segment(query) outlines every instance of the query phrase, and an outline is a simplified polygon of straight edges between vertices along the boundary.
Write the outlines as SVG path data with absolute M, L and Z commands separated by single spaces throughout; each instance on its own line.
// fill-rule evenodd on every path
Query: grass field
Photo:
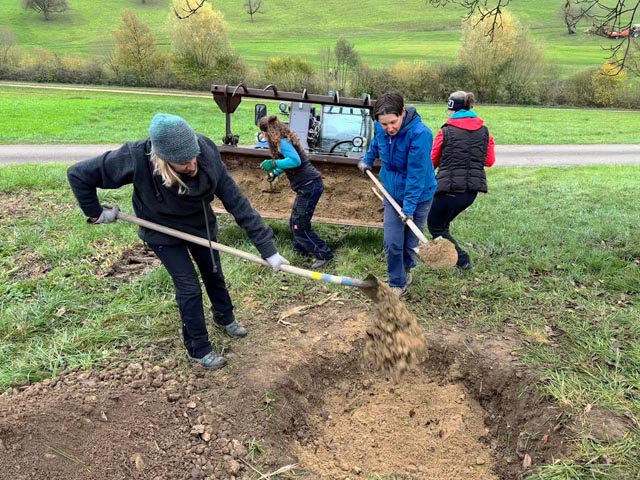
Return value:
M 183 116 L 199 131 L 219 142 L 225 131 L 224 116 L 207 92 L 202 92 L 202 98 L 163 95 L 108 93 L 89 91 L 75 91 L 40 88 L 21 88 L 4 86 L 0 82 L 0 102 L 6 109 L 3 113 L 3 127 L 0 131 L 0 144 L 79 143 L 119 143 L 148 136 L 148 123 L 155 113 L 163 111 Z M 486 106 L 478 105 L 475 110 L 487 123 L 498 144 L 569 144 L 638 143 L 637 132 L 640 127 L 640 111 L 626 111 L 547 108 Z M 240 135 L 242 144 L 253 144 L 256 129 L 253 123 L 253 102 L 244 101 L 232 116 L 232 131 Z M 426 124 L 436 131 L 446 118 L 445 105 L 416 105 Z M 277 112 L 277 106 L 273 102 L 269 107 L 271 112 Z
M 225 15 L 232 44 L 241 57 L 252 66 L 261 66 L 267 57 L 285 55 L 300 56 L 317 64 L 323 49 L 335 46 L 337 38 L 343 37 L 352 42 L 364 62 L 374 67 L 396 64 L 399 60 L 449 64 L 454 63 L 459 48 L 461 19 L 466 12 L 452 4 L 442 8 L 434 8 L 422 0 L 407 0 L 400 4 L 371 0 L 357 0 L 346 7 L 341 0 L 316 1 L 300 0 L 293 3 L 285 0 L 270 0 L 265 3 L 265 13 L 255 15 L 253 24 L 240 1 L 234 0 L 219 0 L 212 4 Z M 144 5 L 134 0 L 114 0 L 107 2 L 70 1 L 70 10 L 45 23 L 43 16 L 31 11 L 24 11 L 16 0 L 0 0 L 0 8 L 3 13 L 0 26 L 9 26 L 17 36 L 20 46 L 28 49 L 43 48 L 60 54 L 107 55 L 112 48 L 112 33 L 121 21 L 119 13 L 126 9 L 133 10 L 157 34 L 159 46 L 170 49 L 170 37 L 168 32 L 169 0 L 151 0 Z M 607 41 L 584 32 L 571 36 L 565 34 L 557 0 L 514 0 L 509 8 L 520 21 L 531 29 L 535 38 L 545 46 L 550 63 L 559 75 L 566 75 L 587 67 L 600 66 L 607 57 Z
M 477 267 L 469 276 L 418 268 L 411 295 L 431 300 L 408 305 L 426 327 L 463 321 L 469 329 L 498 332 L 505 323 L 515 326 L 526 343 L 519 358 L 539 375 L 541 392 L 568 411 L 578 412 L 590 405 L 611 409 L 636 421 L 640 420 L 640 331 L 639 327 L 640 241 L 636 232 L 640 218 L 635 197 L 640 185 L 637 166 L 609 167 L 504 169 L 489 171 L 490 194 L 483 197 L 455 223 L 454 232 L 469 250 Z M 78 365 L 88 368 L 98 360 L 110 357 L 120 347 L 150 345 L 174 333 L 175 309 L 170 281 L 163 268 L 115 285 L 113 279 L 95 274 L 126 248 L 139 243 L 135 228 L 124 222 L 97 228 L 87 227 L 66 183 L 64 165 L 0 167 L 1 206 L 15 205 L 10 214 L 0 216 L 3 237 L 0 266 L 0 390 L 18 381 L 43 379 L 66 367 Z M 586 439 L 573 447 L 573 458 L 542 469 L 534 478 L 538 480 L 637 479 L 639 436 L 635 433 L 618 442 L 598 444 Z M 319 294 L 319 284 L 311 287 L 301 279 L 277 277 L 262 268 L 224 254 L 223 263 L 232 298 L 241 298 L 248 287 L 268 311 L 284 301 L 300 302 Z M 370 272 L 382 278 L 385 264 L 380 261 L 382 231 L 319 225 L 320 234 L 336 247 L 337 260 L 332 273 L 360 278 Z M 248 251 L 253 251 L 243 232 L 230 220 L 221 217 L 220 242 Z M 272 220 L 277 245 L 284 255 L 293 258 L 287 224 Z M 101 192 L 102 202 L 118 204 L 130 212 L 130 188 Z M 346 296 L 358 293 L 332 285 Z M 237 303 L 239 319 L 245 315 L 241 301 Z M 615 463 L 602 464 L 605 457 Z

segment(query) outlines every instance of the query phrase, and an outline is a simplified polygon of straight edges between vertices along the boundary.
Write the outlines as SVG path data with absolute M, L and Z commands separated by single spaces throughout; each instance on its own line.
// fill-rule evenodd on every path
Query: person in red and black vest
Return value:
M 428 229 L 433 238 L 440 236 L 454 243 L 458 253 L 457 268 L 465 271 L 474 267 L 469 256 L 450 233 L 450 224 L 457 216 L 473 204 L 479 192 L 487 193 L 487 181 L 484 168 L 492 166 L 495 162 L 495 146 L 494 139 L 480 117 L 472 110 L 475 100 L 473 92 L 455 91 L 449 97 L 447 105 L 449 118 L 435 136 L 431 156 L 433 165 L 437 170 L 437 190 L 427 220 Z

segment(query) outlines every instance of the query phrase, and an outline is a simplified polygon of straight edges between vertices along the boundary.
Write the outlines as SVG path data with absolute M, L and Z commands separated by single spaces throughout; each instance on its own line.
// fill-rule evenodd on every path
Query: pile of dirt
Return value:
M 438 237 L 426 244 L 419 245 L 418 257 L 430 267 L 437 270 L 455 268 L 458 259 L 458 255 L 454 244 L 448 240 L 441 237 Z
M 425 342 L 423 331 L 419 326 L 414 315 L 409 312 L 405 305 L 394 291 L 384 283 L 380 282 L 375 293 L 374 308 L 375 314 L 366 329 L 367 339 L 364 351 L 364 358 L 377 369 L 392 374 L 394 378 L 398 378 L 420 360 L 424 360 Z
M 315 221 L 332 221 L 336 223 L 360 223 L 381 225 L 382 219 L 380 200 L 372 193 L 370 180 L 360 174 L 356 167 L 352 167 L 324 165 L 315 165 L 322 174 L 325 189 L 318 203 L 314 217 Z M 249 199 L 252 206 L 268 217 L 288 218 L 295 198 L 295 193 L 291 189 L 287 178 L 283 175 L 279 177 L 272 183 L 268 182 L 266 173 L 258 165 L 250 166 L 232 165 L 228 167 L 230 173 L 243 192 Z M 220 202 L 216 201 L 213 206 L 219 209 L 223 207 Z

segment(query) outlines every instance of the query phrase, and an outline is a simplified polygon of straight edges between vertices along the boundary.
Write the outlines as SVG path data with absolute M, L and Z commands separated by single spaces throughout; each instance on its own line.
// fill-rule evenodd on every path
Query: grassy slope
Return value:
M 287 54 L 302 56 L 317 63 L 321 50 L 333 46 L 340 35 L 352 42 L 364 61 L 371 66 L 391 65 L 401 60 L 435 63 L 451 63 L 457 55 L 460 37 L 460 21 L 465 11 L 452 5 L 442 8 L 431 7 L 423 0 L 405 0 L 400 8 L 397 3 L 374 0 L 359 0 L 346 7 L 342 0 L 315 1 L 311 0 L 297 0 L 293 9 L 289 0 L 268 0 L 265 14 L 256 15 L 252 24 L 241 3 L 236 0 L 217 0 L 213 6 L 223 12 L 228 23 L 232 43 L 238 52 L 250 65 L 257 66 L 270 56 Z M 0 0 L 0 25 L 10 26 L 16 34 L 21 45 L 28 48 L 42 47 L 60 53 L 75 53 L 85 55 L 107 55 L 111 47 L 111 35 L 120 22 L 120 11 L 131 8 L 156 32 L 159 44 L 168 49 L 170 41 L 167 29 L 169 0 L 156 0 L 147 6 L 133 0 L 113 0 L 105 2 L 70 1 L 71 10 L 46 23 L 39 14 L 23 11 L 16 0 Z M 570 36 L 565 34 L 558 12 L 558 0 L 514 0 L 510 8 L 523 24 L 529 25 L 537 39 L 546 46 L 549 58 L 563 74 L 589 66 L 601 65 L 607 55 L 601 48 L 605 40 L 585 34 Z
M 219 142 L 225 131 L 224 116 L 210 98 L 189 98 L 166 96 L 121 94 L 84 91 L 75 92 L 60 90 L 5 87 L 0 82 L 0 104 L 6 107 L 0 132 L 0 144 L 77 143 L 120 143 L 128 140 L 146 137 L 150 118 L 159 111 L 167 111 L 184 116 L 199 131 Z M 504 107 L 479 105 L 476 110 L 486 121 L 498 144 L 575 144 L 636 143 L 640 116 L 638 111 L 587 110 L 548 108 Z M 253 123 L 253 102 L 244 100 L 232 118 L 232 131 L 240 135 L 242 145 L 252 143 L 255 130 Z M 445 120 L 445 108 L 441 105 L 418 105 L 418 110 L 427 124 L 434 130 Z M 275 104 L 269 105 L 270 111 L 276 112 Z M 617 125 L 612 131 L 610 125 Z

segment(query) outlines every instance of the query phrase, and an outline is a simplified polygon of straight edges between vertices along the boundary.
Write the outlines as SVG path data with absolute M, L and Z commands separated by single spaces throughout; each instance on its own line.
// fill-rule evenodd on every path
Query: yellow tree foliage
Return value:
M 463 22 L 463 32 L 459 57 L 460 62 L 467 70 L 469 77 L 479 99 L 486 100 L 496 99 L 496 93 L 499 88 L 508 89 L 513 88 L 516 83 L 521 90 L 522 85 L 533 82 L 542 71 L 544 62 L 544 53 L 531 39 L 520 23 L 508 11 L 504 11 L 499 25 L 494 28 L 492 16 L 480 22 L 477 16 Z M 493 39 L 489 34 L 493 30 Z
M 606 62 L 591 76 L 591 84 L 593 91 L 593 100 L 596 105 L 602 107 L 610 107 L 615 105 L 619 94 L 625 85 L 626 77 L 626 73 L 610 62 Z
M 154 76 L 154 71 L 162 62 L 161 56 L 157 50 L 156 37 L 147 25 L 142 22 L 133 11 L 125 10 L 122 14 L 122 22 L 119 27 L 114 33 L 114 48 L 112 60 L 112 67 L 118 72 L 135 74 L 139 80 L 144 81 Z
M 210 69 L 215 67 L 217 59 L 231 54 L 231 49 L 227 34 L 227 26 L 222 13 L 212 8 L 209 2 L 206 3 L 193 14 L 185 18 L 180 19 L 174 14 L 174 10 L 178 12 L 188 10 L 188 0 L 174 0 L 171 13 L 172 29 L 172 38 L 174 53 L 177 61 L 193 68 Z

